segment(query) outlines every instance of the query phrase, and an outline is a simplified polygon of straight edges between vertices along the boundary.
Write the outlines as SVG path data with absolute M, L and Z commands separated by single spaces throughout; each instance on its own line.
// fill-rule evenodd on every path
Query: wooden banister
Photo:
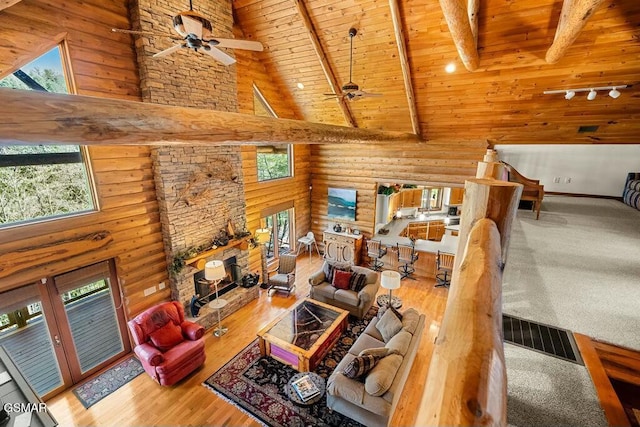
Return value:
M 460 242 L 457 252 L 447 304 L 431 361 L 419 411 L 415 421 L 415 426 L 430 425 L 506 425 L 506 375 L 502 337 L 502 319 L 501 304 L 502 272 L 506 257 L 511 227 L 522 190 L 521 184 L 487 178 L 476 178 L 465 183 L 465 200 L 461 217 Z

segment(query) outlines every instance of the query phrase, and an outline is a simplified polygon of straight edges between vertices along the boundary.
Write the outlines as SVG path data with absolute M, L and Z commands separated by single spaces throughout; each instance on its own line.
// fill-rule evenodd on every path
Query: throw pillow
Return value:
M 344 271 L 350 271 L 350 265 L 348 264 L 337 263 L 333 264 L 326 262 L 323 267 L 323 271 L 325 272 L 325 276 L 328 283 L 333 283 L 334 272 L 337 270 Z
M 385 346 L 389 351 L 391 353 L 396 353 L 404 356 L 406 353 L 410 345 L 412 337 L 412 334 L 405 330 L 402 330 L 393 336 Z
M 342 373 L 349 378 L 355 379 L 364 375 L 374 368 L 376 364 L 376 358 L 372 355 L 367 355 L 363 356 L 359 356 L 355 357 L 352 361 L 347 364 Z
M 405 330 L 412 334 L 414 333 L 417 327 L 419 320 L 420 315 L 415 309 L 411 308 L 406 310 L 403 314 L 402 321 L 402 325 Z
M 352 276 L 351 272 L 336 270 L 334 273 L 332 284 L 335 288 L 339 289 L 348 290 Z
M 382 336 L 385 343 L 389 342 L 390 339 L 402 329 L 402 323 L 400 319 L 394 314 L 392 310 L 387 310 L 379 321 L 375 325 L 378 330 Z
M 374 368 L 370 371 L 365 380 L 365 390 L 371 395 L 376 396 L 380 396 L 389 390 L 402 363 L 403 357 L 397 354 L 390 354 L 379 361 Z
M 349 285 L 349 289 L 355 291 L 355 292 L 359 292 L 366 286 L 367 282 L 367 278 L 365 274 L 357 273 L 354 272 L 351 277 L 351 279 Z
M 154 346 L 163 352 L 167 351 L 184 340 L 180 326 L 176 325 L 170 320 L 166 325 L 149 334 L 151 340 Z
M 359 356 L 371 355 L 375 357 L 376 359 L 380 359 L 388 355 L 390 351 L 389 348 L 385 347 L 377 347 L 375 348 L 371 348 L 362 350 L 359 354 Z

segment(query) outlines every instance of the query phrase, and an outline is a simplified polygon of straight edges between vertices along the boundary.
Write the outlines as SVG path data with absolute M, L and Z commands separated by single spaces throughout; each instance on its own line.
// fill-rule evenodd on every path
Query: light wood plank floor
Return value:
M 288 297 L 281 292 L 269 298 L 265 291 L 260 290 L 260 297 L 223 321 L 224 326 L 229 327 L 229 333 L 221 338 L 215 338 L 209 330 L 205 338 L 207 360 L 201 368 L 173 387 L 160 387 L 144 373 L 87 410 L 69 389 L 46 403 L 61 426 L 140 426 L 159 425 L 194 426 L 205 425 L 228 426 L 253 426 L 258 424 L 242 412 L 201 385 L 203 381 L 207 378 L 256 338 L 256 332 L 298 300 L 309 294 L 308 276 L 320 268 L 323 259 L 315 255 L 310 262 L 306 253 L 298 258 L 296 292 Z M 445 307 L 448 290 L 444 288 L 434 288 L 434 280 L 417 278 L 419 280 L 403 280 L 401 288 L 393 293 L 404 300 L 402 310 L 412 307 L 428 316 L 419 351 L 391 425 L 412 425 L 419 405 L 435 340 Z M 381 288 L 380 293 L 387 292 Z

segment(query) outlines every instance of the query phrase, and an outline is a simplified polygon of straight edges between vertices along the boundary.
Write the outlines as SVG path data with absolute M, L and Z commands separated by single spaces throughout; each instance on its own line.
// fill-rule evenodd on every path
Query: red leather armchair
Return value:
M 148 374 L 161 385 L 172 385 L 183 378 L 204 363 L 206 357 L 204 347 L 204 327 L 185 320 L 183 307 L 179 302 L 173 301 L 160 304 L 146 310 L 127 323 L 136 345 L 134 351 Z

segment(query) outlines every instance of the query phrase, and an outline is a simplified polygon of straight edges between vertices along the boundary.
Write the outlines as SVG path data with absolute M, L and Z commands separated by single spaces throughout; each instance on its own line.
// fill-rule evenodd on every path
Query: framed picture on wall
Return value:
M 328 188 L 328 217 L 331 219 L 339 219 L 355 221 L 356 217 L 356 201 L 357 191 L 354 189 L 350 189 Z

